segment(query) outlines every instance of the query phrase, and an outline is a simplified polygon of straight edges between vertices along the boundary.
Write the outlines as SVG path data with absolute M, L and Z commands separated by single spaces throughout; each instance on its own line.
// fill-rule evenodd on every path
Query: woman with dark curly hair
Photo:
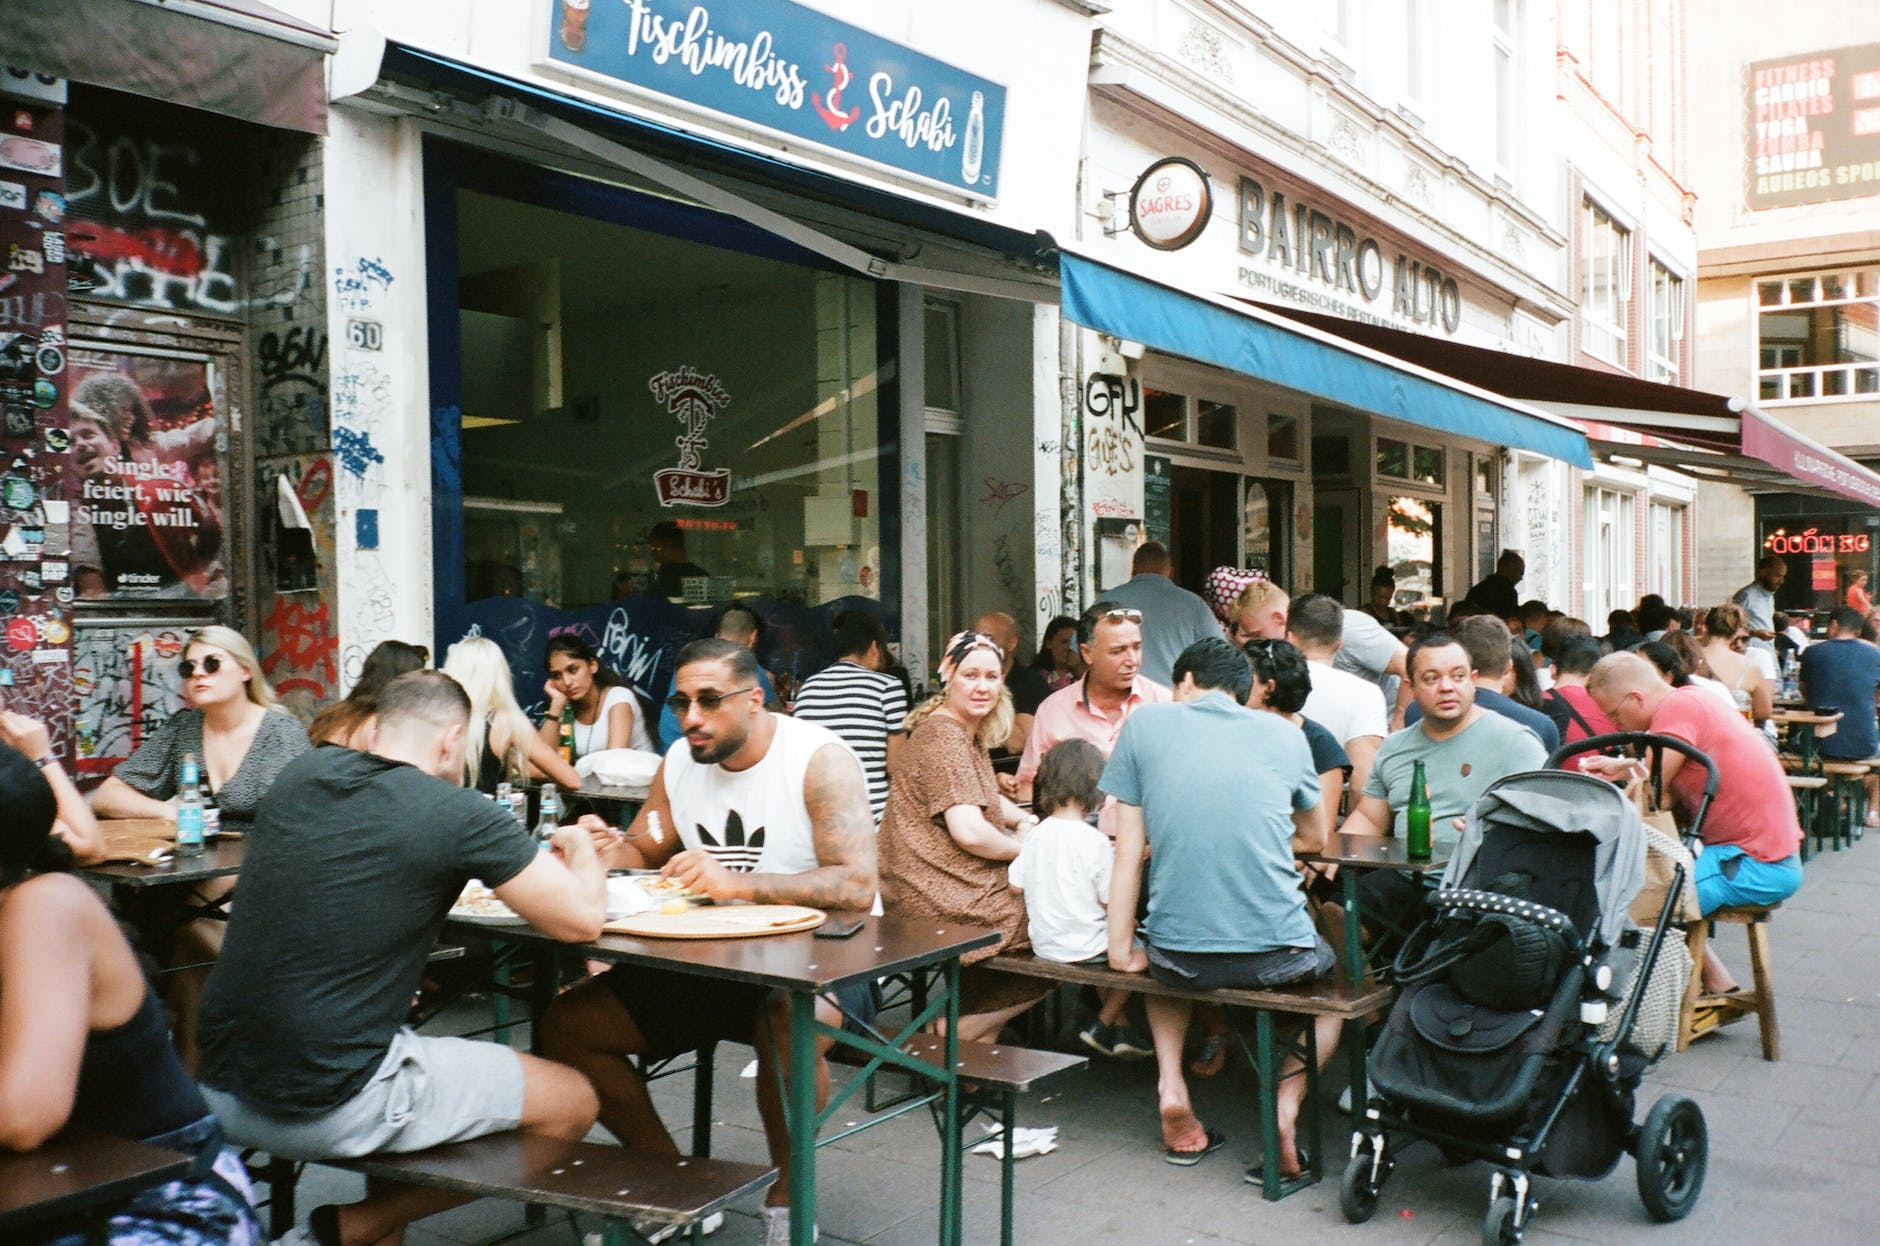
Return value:
M 111 913 L 88 885 L 71 873 L 72 852 L 52 828 L 73 816 L 65 784 L 55 791 L 39 760 L 0 744 L 0 1148 L 31 1152 L 68 1125 L 188 1153 L 193 1162 L 186 1176 L 131 1195 L 117 1206 L 37 1227 L 26 1240 L 68 1246 L 106 1241 L 116 1246 L 201 1246 L 263 1242 L 244 1171 L 172 1045 L 164 1012 Z

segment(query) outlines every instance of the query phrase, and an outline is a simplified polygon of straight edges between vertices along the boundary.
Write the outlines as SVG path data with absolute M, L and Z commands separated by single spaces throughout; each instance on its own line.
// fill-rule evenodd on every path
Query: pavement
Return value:
M 1657 1095 L 1673 1091 L 1692 1096 L 1706 1113 L 1711 1143 L 1708 1177 L 1699 1204 L 1686 1220 L 1663 1226 L 1649 1221 L 1638 1199 L 1631 1157 L 1599 1182 L 1536 1179 L 1540 1208 L 1524 1239 L 1527 1243 L 1636 1243 L 1645 1246 L 1740 1246 L 1763 1242 L 1868 1243 L 1880 1238 L 1864 1196 L 1880 1189 L 1880 859 L 1880 834 L 1845 851 L 1818 856 L 1808 865 L 1805 886 L 1775 915 L 1770 934 L 1781 1035 L 1781 1062 L 1762 1061 L 1753 1017 L 1704 1038 L 1654 1069 L 1639 1096 L 1641 1118 Z M 1258 1149 L 1249 1072 L 1238 1058 L 1218 1081 L 1193 1083 L 1199 1114 L 1229 1134 L 1229 1146 L 1188 1170 L 1161 1161 L 1152 1064 L 1101 1061 L 1038 1101 L 1020 1102 L 1020 1126 L 1058 1125 L 1058 1150 L 1017 1163 L 1017 1240 L 1027 1246 L 1216 1246 L 1273 1241 L 1381 1246 L 1480 1242 L 1490 1170 L 1479 1164 L 1447 1169 L 1429 1146 L 1405 1149 L 1371 1223 L 1347 1226 L 1337 1208 L 1337 1179 L 1350 1134 L 1329 1103 L 1322 1118 L 1330 1149 L 1327 1181 L 1272 1205 L 1241 1178 Z M 831 1246 L 912 1246 L 937 1240 L 937 1138 L 924 1113 L 913 1113 L 824 1148 L 819 1155 L 821 1240 Z M 519 1207 L 483 1200 L 418 1223 L 407 1236 L 415 1246 L 487 1243 L 499 1238 L 525 1246 L 580 1246 L 583 1228 L 564 1219 L 530 1230 Z M 726 1159 L 767 1162 L 749 1082 L 739 1078 L 751 1051 L 728 1044 L 719 1051 L 713 1154 Z M 998 1162 L 985 1156 L 965 1158 L 965 1243 L 976 1246 L 998 1241 Z M 314 1166 L 300 1185 L 300 1208 L 360 1197 L 360 1178 Z M 763 1240 L 755 1205 L 733 1210 L 712 1244 L 750 1246 Z M 663 1115 L 675 1124 L 690 1121 L 690 1077 L 680 1075 L 654 1085 Z M 1741 927 L 1724 927 L 1721 952 L 1744 983 L 1750 981 Z M 448 1014 L 439 1030 L 488 1024 L 486 1010 Z M 865 1120 L 859 1094 L 839 1120 Z

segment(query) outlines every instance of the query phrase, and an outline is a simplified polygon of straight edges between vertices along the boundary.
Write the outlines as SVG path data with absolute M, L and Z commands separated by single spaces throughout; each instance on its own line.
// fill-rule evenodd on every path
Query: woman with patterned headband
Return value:
M 940 692 L 908 714 L 908 737 L 893 773 L 878 844 L 882 900 L 893 911 L 996 928 L 1004 935 L 999 944 L 965 955 L 959 1030 L 962 1041 L 990 1041 L 1002 1025 L 1044 997 L 1038 983 L 987 969 L 976 964 L 1002 951 L 1029 947 L 1023 899 L 1008 886 L 1007 865 L 1017 854 L 1026 814 L 999 793 L 989 755 L 989 746 L 1007 738 L 1014 710 L 1002 678 L 1004 652 L 988 635 L 963 631 L 949 639 L 939 665 Z

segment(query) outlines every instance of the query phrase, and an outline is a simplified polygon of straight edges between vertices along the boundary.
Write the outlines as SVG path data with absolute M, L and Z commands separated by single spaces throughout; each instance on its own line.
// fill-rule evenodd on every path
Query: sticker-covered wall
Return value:
M 7 709 L 43 720 L 51 731 L 54 752 L 69 763 L 74 758 L 72 652 L 74 476 L 66 406 L 71 375 L 67 351 L 64 81 L 0 67 L 0 414 L 0 629 L 0 695 Z

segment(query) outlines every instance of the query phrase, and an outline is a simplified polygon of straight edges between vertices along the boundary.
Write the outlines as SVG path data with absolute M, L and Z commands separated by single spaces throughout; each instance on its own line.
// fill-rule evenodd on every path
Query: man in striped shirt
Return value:
M 908 710 L 906 689 L 900 680 L 881 671 L 886 662 L 886 635 L 880 620 L 862 610 L 849 610 L 837 615 L 833 628 L 838 661 L 802 683 L 792 716 L 827 727 L 848 744 L 862 763 L 874 818 L 878 826 L 888 794 L 888 776 L 905 736 L 904 723 Z

